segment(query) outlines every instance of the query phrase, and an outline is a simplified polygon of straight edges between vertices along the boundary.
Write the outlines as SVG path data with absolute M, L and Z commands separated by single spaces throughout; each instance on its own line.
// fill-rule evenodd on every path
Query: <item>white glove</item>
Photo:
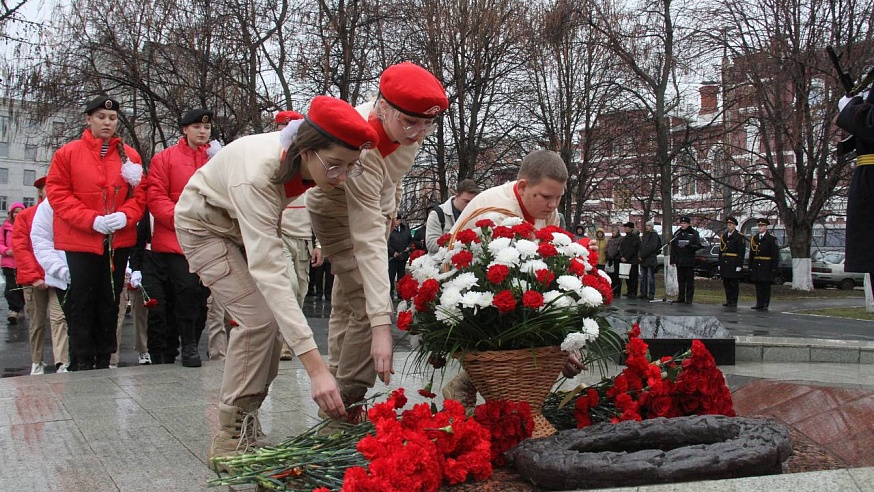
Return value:
M 142 276 L 141 271 L 133 271 L 130 276 L 130 279 L 129 283 L 131 287 L 136 288 L 141 288 Z
M 843 110 L 850 101 L 853 98 L 849 96 L 844 95 L 839 101 L 838 104 L 839 112 Z
M 70 272 L 68 267 L 64 266 L 59 270 L 57 275 L 60 280 L 61 280 L 68 285 L 70 284 Z
M 736 272 L 739 272 L 743 269 L 740 267 L 736 267 Z
M 94 220 L 92 227 L 94 230 L 101 234 L 111 234 L 113 231 L 106 222 L 106 216 L 97 216 Z
M 106 225 L 110 228 L 112 232 L 119 230 L 123 228 L 127 225 L 127 220 L 125 214 L 122 212 L 116 212 L 105 216 Z

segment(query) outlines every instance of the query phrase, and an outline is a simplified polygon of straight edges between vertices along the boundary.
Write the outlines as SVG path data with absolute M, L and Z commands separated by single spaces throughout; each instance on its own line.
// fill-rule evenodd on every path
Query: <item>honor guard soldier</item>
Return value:
M 726 220 L 726 231 L 719 236 L 719 254 L 718 261 L 726 298 L 725 307 L 737 307 L 739 292 L 739 283 L 746 250 L 744 237 L 736 230 L 738 223 L 737 219 L 729 216 Z
M 844 271 L 851 272 L 874 273 L 874 250 L 871 246 L 874 241 L 874 201 L 874 118 L 874 90 L 869 90 L 852 98 L 844 97 L 839 104 L 840 110 L 836 125 L 854 135 L 856 144 L 856 166 L 848 190 L 845 258 Z
M 694 295 L 694 275 L 695 253 L 701 246 L 700 236 L 697 230 L 690 226 L 691 220 L 689 216 L 682 216 L 679 221 L 680 229 L 676 231 L 670 245 L 670 263 L 676 265 L 679 289 L 678 296 L 671 304 L 692 304 Z
M 779 250 L 775 236 L 768 231 L 769 220 L 761 218 L 757 220 L 758 232 L 752 235 L 750 241 L 750 278 L 756 288 L 756 305 L 750 309 L 768 311 L 771 294 L 771 288 L 779 263 Z

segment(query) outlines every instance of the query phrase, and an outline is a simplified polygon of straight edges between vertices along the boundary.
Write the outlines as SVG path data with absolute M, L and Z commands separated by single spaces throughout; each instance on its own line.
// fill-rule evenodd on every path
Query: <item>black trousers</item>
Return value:
M 739 292 L 739 278 L 723 278 L 723 284 L 727 303 L 733 306 L 736 306 L 738 302 Z
M 769 307 L 770 300 L 771 296 L 771 288 L 772 282 L 755 282 L 756 294 L 756 307 Z
M 393 296 L 395 293 L 397 282 L 404 276 L 405 272 L 406 261 L 402 259 L 390 259 L 388 263 L 389 271 L 390 291 Z
M 611 279 L 611 286 L 614 299 L 621 296 L 622 279 L 619 278 L 619 263 L 620 263 L 618 259 L 614 259 L 612 260 L 608 260 L 608 264 L 611 266 L 613 271 L 608 274 Z
M 629 296 L 636 296 L 637 294 L 639 282 L 639 268 L 637 264 L 631 264 L 631 268 L 630 270 L 628 279 L 626 279 L 626 294 Z
M 146 251 L 143 257 L 143 287 L 147 295 L 158 304 L 149 310 L 148 327 L 149 351 L 176 357 L 180 337 L 182 346 L 192 344 L 196 346 L 203 332 L 205 325 L 209 292 L 201 283 L 198 275 L 190 272 L 188 263 L 183 254 L 152 252 Z
M 677 300 L 678 302 L 692 303 L 694 295 L 694 266 L 677 266 L 677 273 L 679 292 Z
M 325 299 L 330 300 L 333 287 L 334 277 L 331 270 L 331 265 L 330 261 L 326 259 L 319 267 L 311 266 L 310 271 L 310 276 L 309 293 L 314 294 L 317 298 L 324 295 Z
M 65 294 L 65 300 L 63 308 L 67 321 L 71 356 L 77 361 L 76 370 L 108 368 L 111 354 L 117 350 L 116 332 L 120 293 L 124 283 L 124 276 L 130 248 L 116 248 L 111 251 L 105 246 L 103 254 L 76 252 L 66 252 L 67 261 L 70 272 L 71 283 Z
M 23 290 L 19 288 L 16 282 L 16 269 L 5 267 L 1 269 L 5 278 L 5 289 L 4 294 L 7 304 L 7 313 L 11 312 L 22 313 L 25 304 Z

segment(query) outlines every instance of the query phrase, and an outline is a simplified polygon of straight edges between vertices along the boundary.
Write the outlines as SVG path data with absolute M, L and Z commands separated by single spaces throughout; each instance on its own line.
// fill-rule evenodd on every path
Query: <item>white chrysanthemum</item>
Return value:
M 599 336 L 600 332 L 600 328 L 596 320 L 589 318 L 585 318 L 583 321 L 583 333 L 588 337 L 588 341 L 592 341 L 596 340 Z
M 209 146 L 206 152 L 209 160 L 216 155 L 223 147 L 222 143 L 218 140 L 212 140 L 209 142 Z
M 566 234 L 560 233 L 553 233 L 553 238 L 551 242 L 557 247 L 566 246 L 572 244 L 571 239 Z
M 518 289 L 523 292 L 527 291 L 530 287 L 529 282 L 525 280 L 518 277 L 514 277 L 510 278 L 510 287 L 512 288 Z
M 481 243 L 472 243 L 468 249 L 470 250 L 474 257 L 473 264 L 479 264 L 483 255 L 484 249 Z
M 582 281 L 578 277 L 570 275 L 563 275 L 558 277 L 556 281 L 560 289 L 566 291 L 576 291 L 580 290 L 583 286 Z
M 570 257 L 574 257 L 587 258 L 589 254 L 588 249 L 576 242 L 561 246 L 557 248 L 562 255 Z
M 538 245 L 536 242 L 524 239 L 520 239 L 515 242 L 515 246 L 520 253 L 522 258 L 527 258 L 537 255 Z
M 544 307 L 540 309 L 543 311 L 549 311 L 555 309 L 561 309 L 575 305 L 576 301 L 566 294 L 556 290 L 552 290 L 543 294 L 544 298 Z
M 461 297 L 461 305 L 465 308 L 477 310 L 477 309 L 484 308 L 491 306 L 494 297 L 493 293 L 489 292 L 468 291 Z
M 424 261 L 420 263 L 415 263 L 420 259 L 425 256 L 415 259 L 410 268 L 410 274 L 420 283 L 421 283 L 430 278 L 437 278 L 441 273 L 440 269 L 432 261 Z
M 124 163 L 121 167 L 121 175 L 125 182 L 134 187 L 139 185 L 143 176 L 143 166 L 139 164 L 135 163 L 128 159 Z
M 523 220 L 522 218 L 518 217 L 505 217 L 499 224 L 508 227 L 516 226 L 517 225 L 522 224 Z
M 570 353 L 577 352 L 583 348 L 588 340 L 587 334 L 579 332 L 568 333 L 565 339 L 561 344 L 561 350 Z
M 488 250 L 491 254 L 495 255 L 504 249 L 510 247 L 511 239 L 504 237 L 500 237 L 494 239 L 489 242 L 488 246 Z
M 612 285 L 612 280 L 608 274 L 602 270 L 601 269 L 597 269 L 597 271 L 598 275 L 605 279 Z
M 408 304 L 406 300 L 403 300 L 398 303 L 397 310 L 396 312 L 399 313 L 407 310 L 407 304 Z
M 597 307 L 603 305 L 603 295 L 596 289 L 589 286 L 584 286 L 578 291 L 579 297 L 578 304 L 589 307 Z
M 449 308 L 442 306 L 438 306 L 435 311 L 436 319 L 439 321 L 446 323 L 451 326 L 456 326 L 459 322 L 461 318 L 462 314 L 461 310 L 457 308 Z
M 512 247 L 508 247 L 499 251 L 495 254 L 494 263 L 510 266 L 518 266 L 520 259 L 518 250 Z
M 443 291 L 440 297 L 440 306 L 446 308 L 450 308 L 457 309 L 458 305 L 461 300 L 461 291 L 455 287 L 446 286 Z
M 460 291 L 468 290 L 477 285 L 478 280 L 475 274 L 471 272 L 466 272 L 460 274 L 455 278 L 445 284 L 445 288 L 454 288 Z
M 549 266 L 542 260 L 538 259 L 534 259 L 524 262 L 520 267 L 520 271 L 528 273 L 534 273 L 539 270 L 545 269 L 549 269 Z

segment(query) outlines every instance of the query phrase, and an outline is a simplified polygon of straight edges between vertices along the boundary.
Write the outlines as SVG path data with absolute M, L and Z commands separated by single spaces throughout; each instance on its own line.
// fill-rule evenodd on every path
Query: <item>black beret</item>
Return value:
M 118 111 L 119 109 L 119 103 L 115 100 L 105 96 L 98 96 L 87 104 L 85 108 L 84 113 L 89 115 L 98 110 L 102 109 Z
M 180 121 L 180 126 L 185 126 L 196 123 L 211 123 L 214 116 L 212 112 L 206 109 L 193 109 L 184 114 Z
M 730 216 L 726 219 L 726 223 L 731 223 L 737 226 L 738 224 L 739 226 L 738 220 L 734 217 Z
M 768 226 L 770 225 L 770 221 L 768 219 L 764 218 L 760 218 L 758 219 L 757 220 L 757 225 L 764 225 Z
M 691 223 L 690 217 L 686 215 L 682 216 L 681 216 L 679 220 L 680 223 Z

